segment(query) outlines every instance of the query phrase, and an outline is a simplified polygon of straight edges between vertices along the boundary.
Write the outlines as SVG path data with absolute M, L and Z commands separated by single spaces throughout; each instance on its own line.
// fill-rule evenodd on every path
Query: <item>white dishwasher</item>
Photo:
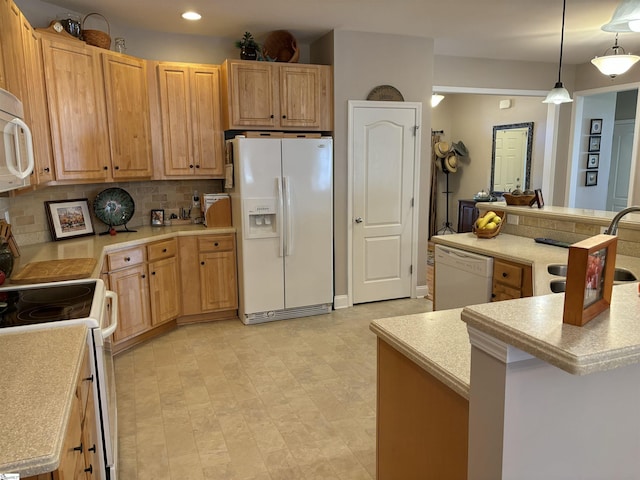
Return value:
M 490 302 L 492 293 L 493 258 L 480 255 L 441 245 L 435 245 L 435 286 L 434 309 L 443 310 Z

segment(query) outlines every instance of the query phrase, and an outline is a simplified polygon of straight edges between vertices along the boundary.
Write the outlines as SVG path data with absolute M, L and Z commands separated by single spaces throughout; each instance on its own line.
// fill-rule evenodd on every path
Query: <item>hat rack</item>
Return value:
M 440 234 L 445 234 L 449 233 L 451 234 L 456 233 L 452 228 L 449 219 L 449 197 L 450 193 L 452 193 L 449 189 L 449 177 L 450 171 L 446 168 L 442 168 L 445 175 L 446 183 L 446 188 L 444 192 L 446 198 L 445 215 L 445 222 L 442 228 L 435 233 Z M 439 161 L 443 162 L 443 159 L 439 159 Z

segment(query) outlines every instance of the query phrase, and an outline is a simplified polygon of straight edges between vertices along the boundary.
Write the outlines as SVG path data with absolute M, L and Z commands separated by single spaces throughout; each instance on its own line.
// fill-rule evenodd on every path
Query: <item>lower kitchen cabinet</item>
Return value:
M 527 265 L 500 259 L 494 259 L 493 274 L 492 301 L 499 301 L 533 296 L 533 284 L 532 269 L 530 265 Z
M 458 200 L 458 220 L 457 233 L 472 232 L 474 223 L 478 217 L 479 213 L 477 209 L 475 200 Z
M 238 307 L 238 300 L 236 270 L 236 259 L 235 238 L 234 234 L 225 234 L 221 235 L 205 235 L 180 238 L 180 263 L 182 287 L 182 314 L 186 316 L 202 314 L 213 312 L 235 311 Z
M 160 325 L 176 318 L 180 313 L 179 290 L 179 275 L 176 255 L 177 251 L 177 243 L 175 239 L 160 241 L 147 245 L 147 255 L 148 261 L 151 319 L 152 326 Z

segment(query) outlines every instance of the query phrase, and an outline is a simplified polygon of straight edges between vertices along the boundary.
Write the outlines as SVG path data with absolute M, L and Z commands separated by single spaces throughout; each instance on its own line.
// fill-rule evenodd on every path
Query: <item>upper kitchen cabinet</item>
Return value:
M 218 66 L 162 62 L 157 66 L 163 151 L 164 177 L 172 177 L 193 178 L 193 176 L 208 177 L 222 177 L 224 173 L 223 138 L 220 104 L 220 70 Z
M 57 180 L 108 181 L 111 177 L 111 164 L 105 106 L 105 96 L 99 56 L 94 49 L 88 47 L 79 41 L 61 41 L 43 37 L 43 47 L 44 65 L 52 138 Z
M 112 174 L 113 180 L 144 178 L 150 178 L 152 174 L 152 159 L 149 100 L 146 66 L 145 60 L 106 51 L 101 53 L 105 87 L 107 120 L 109 134 Z
M 330 66 L 231 60 L 226 60 L 222 66 L 222 73 L 224 126 L 225 130 L 237 130 L 248 129 L 326 131 L 332 130 L 332 87 Z
M 0 0 L 0 46 L 2 65 L 2 76 L 0 79 L 0 85 L 7 90 L 23 101 L 26 90 L 25 82 L 26 78 L 24 56 L 22 48 L 22 14 L 18 8 L 12 0 Z

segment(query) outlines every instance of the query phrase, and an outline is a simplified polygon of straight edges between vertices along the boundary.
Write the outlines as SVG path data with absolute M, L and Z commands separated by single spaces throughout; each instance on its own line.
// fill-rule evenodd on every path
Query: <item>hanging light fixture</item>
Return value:
M 444 96 L 440 94 L 433 93 L 431 99 L 431 107 L 433 108 L 437 106 L 444 98 Z
M 617 8 L 609 22 L 601 27 L 602 31 L 613 32 L 640 32 L 640 0 L 623 0 Z
M 590 62 L 597 67 L 600 72 L 613 78 L 628 71 L 634 64 L 640 60 L 640 56 L 630 54 L 626 54 L 624 48 L 618 45 L 618 33 L 616 33 L 615 41 L 614 45 L 605 51 L 602 57 L 596 57 Z M 607 54 L 611 49 L 613 53 Z
M 563 53 L 564 31 L 565 20 L 566 0 L 563 0 L 562 23 L 561 35 L 560 52 L 558 72 L 558 80 L 552 90 L 548 94 L 543 103 L 550 103 L 559 104 L 571 102 L 573 101 L 563 84 L 561 80 L 562 59 Z

